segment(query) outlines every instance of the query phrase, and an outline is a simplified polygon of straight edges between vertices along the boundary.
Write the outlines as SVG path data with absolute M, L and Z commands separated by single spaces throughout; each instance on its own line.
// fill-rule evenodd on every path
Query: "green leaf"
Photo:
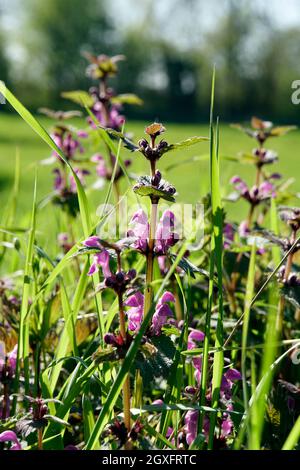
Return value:
M 209 137 L 194 136 L 178 143 L 170 144 L 161 150 L 161 155 L 165 153 L 170 151 L 175 150 L 186 148 L 199 143 L 201 142 L 205 142 L 209 141 Z
M 115 96 L 111 98 L 111 102 L 115 104 L 120 104 L 139 105 L 139 106 L 143 105 L 143 100 L 140 99 L 137 95 L 128 93 L 129 94 L 122 94 Z
M 82 224 L 85 237 L 89 237 L 91 230 L 91 223 L 89 207 L 85 192 L 81 183 L 76 173 L 73 169 L 70 163 L 61 150 L 55 143 L 47 132 L 34 116 L 26 109 L 0 80 L 0 92 L 30 127 L 38 134 L 40 138 L 44 140 L 51 149 L 56 152 L 65 163 L 71 171 L 75 181 L 77 189 Z
M 293 130 L 297 129 L 297 126 L 282 126 L 278 127 L 274 127 L 270 132 L 270 136 L 275 136 L 275 137 L 284 135 Z
M 26 258 L 25 262 L 22 292 L 22 299 L 20 315 L 20 321 L 18 341 L 17 362 L 15 380 L 14 388 L 17 392 L 19 385 L 20 363 L 21 359 L 23 359 L 25 379 L 25 392 L 27 393 L 29 389 L 29 322 L 26 318 L 29 310 L 29 302 L 32 280 L 31 276 L 32 274 L 32 265 L 34 253 L 34 244 L 36 225 L 36 209 L 37 187 L 37 176 L 35 178 L 33 197 L 33 202 L 31 214 L 31 220 L 28 243 L 26 253 Z M 15 399 L 13 408 L 16 404 Z M 0 86 L 1 88 L 1 81 Z
M 94 102 L 93 98 L 92 98 L 88 92 L 81 90 L 78 90 L 74 91 L 62 92 L 61 95 L 62 97 L 67 99 L 71 101 L 84 107 L 86 106 L 90 108 L 91 107 L 93 106 Z
M 176 189 L 165 180 L 161 180 L 158 186 L 152 186 L 151 176 L 145 175 L 139 177 L 136 184 L 133 188 L 134 192 L 142 196 L 150 196 L 163 199 L 171 202 L 175 202 L 174 196 Z
M 136 193 L 141 196 L 154 196 L 171 202 L 175 202 L 175 198 L 167 193 L 151 186 L 142 186 L 134 190 L 135 192 Z
M 178 264 L 179 267 L 189 274 L 194 278 L 195 278 L 195 273 L 197 273 L 206 276 L 204 277 L 209 277 L 209 272 L 192 264 L 188 259 L 183 257 Z M 176 257 L 176 255 L 171 253 L 169 256 L 173 262 Z
M 108 348 L 104 349 L 100 348 L 93 354 L 93 359 L 97 365 L 103 362 L 114 361 L 115 361 L 119 360 L 117 348 Z
M 131 151 L 135 151 L 139 150 L 139 147 L 134 144 L 124 133 L 120 131 L 116 131 L 115 129 L 109 128 L 104 127 L 100 125 L 100 123 L 96 121 L 95 124 L 102 132 L 101 136 L 105 139 L 103 132 L 105 133 L 105 134 L 120 140 L 123 141 L 125 148 L 129 149 Z M 113 143 L 106 140 L 105 140 L 111 149 L 113 153 L 116 153 L 116 149 L 114 147 Z
M 143 382 L 148 384 L 156 378 L 160 377 L 165 379 L 168 377 L 173 360 L 174 355 L 175 351 L 175 347 L 173 341 L 167 336 L 162 334 L 151 338 L 150 345 L 154 346 L 156 351 L 151 354 L 147 355 L 140 353 L 138 353 L 135 363 L 135 367 L 139 368 L 143 378 Z
M 289 434 L 282 448 L 282 450 L 293 450 L 298 443 L 300 438 L 300 415 L 297 420 Z
M 50 415 L 45 415 L 44 418 L 50 421 L 58 424 L 65 427 L 70 427 L 70 424 L 66 421 L 56 416 Z

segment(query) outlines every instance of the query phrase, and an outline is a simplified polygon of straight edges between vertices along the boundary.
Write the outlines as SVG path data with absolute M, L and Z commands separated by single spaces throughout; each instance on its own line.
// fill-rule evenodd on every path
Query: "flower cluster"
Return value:
M 241 375 L 239 371 L 233 368 L 229 368 L 223 373 L 220 391 L 220 401 L 224 407 L 224 412 L 220 421 L 220 430 L 219 437 L 225 439 L 233 432 L 233 423 L 230 417 L 230 413 L 233 409 L 232 396 L 232 389 L 236 381 L 241 380 Z M 198 435 L 198 422 L 199 414 L 198 410 L 190 410 L 186 413 L 185 420 L 185 426 L 186 440 L 188 445 L 191 445 Z M 189 334 L 188 339 L 188 350 L 192 350 L 198 347 L 197 344 L 204 340 L 204 335 L 201 331 L 192 329 Z M 192 363 L 195 370 L 195 376 L 196 382 L 200 387 L 202 363 L 201 356 L 197 356 L 192 358 Z M 203 432 L 207 439 L 209 435 L 209 419 L 205 417 L 203 425 Z M 193 396 L 197 394 L 197 387 L 187 387 L 186 390 L 187 394 Z M 208 406 L 210 404 L 211 396 L 211 392 L 208 390 L 206 397 Z
M 168 319 L 173 317 L 173 313 L 168 303 L 175 303 L 175 299 L 174 295 L 170 291 L 166 291 L 159 299 L 156 305 L 155 311 L 152 318 L 152 323 L 150 329 L 150 333 L 156 335 L 160 335 L 163 326 L 167 323 Z M 127 306 L 131 308 L 127 311 L 128 324 L 129 331 L 138 331 L 143 320 L 144 308 L 144 295 L 139 292 L 130 295 L 125 302 L 126 307 Z
M 156 229 L 154 251 L 155 255 L 159 257 L 167 254 L 169 249 L 177 243 L 178 239 L 178 234 L 174 231 L 176 222 L 174 213 L 166 209 L 162 215 Z M 134 245 L 135 249 L 145 254 L 148 252 L 149 244 L 149 235 L 150 227 L 146 213 L 141 209 L 134 213 L 129 224 L 133 227 L 128 232 L 128 236 L 136 238 Z

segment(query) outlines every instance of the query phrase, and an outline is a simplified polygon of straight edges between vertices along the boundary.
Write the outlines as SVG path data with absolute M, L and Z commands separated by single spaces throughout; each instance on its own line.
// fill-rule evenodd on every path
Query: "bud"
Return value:
M 105 279 L 105 283 L 106 287 L 110 288 L 114 288 L 115 284 L 115 280 L 113 276 L 110 277 Z
M 149 145 L 148 144 L 147 140 L 143 138 L 144 139 L 140 139 L 138 143 L 139 147 L 145 149 L 147 149 L 145 148 Z
M 115 343 L 116 343 L 114 334 L 110 333 L 106 333 L 103 338 L 105 343 L 109 345 L 115 345 Z
M 158 186 L 161 180 L 161 176 L 162 176 L 159 170 L 156 170 L 154 178 L 153 176 L 151 182 L 153 186 Z
M 136 270 L 134 269 L 130 269 L 127 274 L 127 277 L 130 279 L 128 280 L 133 280 L 136 276 Z
M 123 272 L 118 272 L 116 275 L 116 280 L 118 284 L 122 284 L 124 281 L 124 276 Z

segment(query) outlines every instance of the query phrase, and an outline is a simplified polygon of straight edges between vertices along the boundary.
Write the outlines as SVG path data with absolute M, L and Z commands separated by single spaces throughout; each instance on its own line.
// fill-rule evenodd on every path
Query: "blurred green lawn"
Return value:
M 16 148 L 19 150 L 21 162 L 21 184 L 18 202 L 18 208 L 19 224 L 24 223 L 31 206 L 35 168 L 38 164 L 38 200 L 42 199 L 51 191 L 53 179 L 52 170 L 54 166 L 43 166 L 39 165 L 40 160 L 50 157 L 51 151 L 27 125 L 21 118 L 15 115 L 0 114 L 0 195 L 2 208 L 4 208 L 13 184 Z M 209 183 L 208 143 L 204 142 L 192 147 L 187 150 L 171 152 L 163 157 L 158 166 L 163 170 L 172 167 L 162 176 L 177 187 L 179 201 L 190 203 L 197 201 L 208 191 Z M 282 173 L 285 178 L 291 177 L 296 178 L 292 188 L 299 192 L 300 148 L 300 131 L 294 131 L 286 136 L 268 141 L 268 146 L 278 151 L 280 158 L 279 163 L 273 166 L 274 171 Z M 245 135 L 227 125 L 222 125 L 220 129 L 220 156 L 234 156 L 240 151 L 250 151 L 254 143 Z M 228 182 L 232 175 L 241 174 L 249 183 L 253 183 L 254 169 L 250 166 L 228 161 L 223 157 L 221 169 L 221 179 L 223 196 L 232 190 Z M 194 135 L 208 136 L 208 125 L 181 125 L 164 123 L 167 128 L 164 138 L 169 142 L 176 142 Z M 140 154 L 132 154 L 123 148 L 122 153 L 123 158 L 132 157 L 133 161 L 131 171 L 135 173 L 143 173 L 148 172 L 148 166 Z M 39 216 L 39 227 L 44 226 L 46 231 L 52 222 L 53 207 L 47 204 Z M 229 203 L 225 206 L 227 211 L 238 220 L 242 220 L 246 207 L 243 202 L 233 205 Z M 144 136 L 144 122 L 128 122 L 126 130 L 133 132 L 136 140 Z M 105 196 L 105 189 L 94 191 L 90 198 L 97 204 L 102 202 Z M 40 121 L 50 131 L 52 123 L 49 119 L 41 117 Z M 195 156 L 201 157 L 200 161 L 194 161 L 183 164 L 183 162 Z M 76 126 L 81 127 L 86 127 L 85 121 L 76 120 Z M 96 149 L 87 147 L 88 155 L 92 155 Z

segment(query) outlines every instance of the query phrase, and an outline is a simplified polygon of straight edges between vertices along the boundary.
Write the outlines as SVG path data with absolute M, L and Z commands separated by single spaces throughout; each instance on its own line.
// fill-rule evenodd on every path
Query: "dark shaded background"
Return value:
M 49 106 L 53 108 L 67 108 L 71 105 L 60 97 L 60 91 L 75 89 L 88 89 L 92 82 L 85 75 L 86 60 L 82 56 L 82 51 L 111 54 L 120 53 L 127 55 L 127 61 L 120 65 L 120 76 L 113 82 L 119 92 L 132 92 L 138 94 L 145 102 L 142 108 L 131 108 L 125 111 L 128 117 L 136 119 L 158 119 L 179 122 L 206 121 L 210 98 L 210 81 L 213 64 L 217 66 L 217 110 L 223 121 L 247 119 L 253 114 L 283 122 L 297 122 L 300 108 L 291 103 L 291 83 L 300 77 L 300 25 L 295 21 L 284 21 L 285 16 L 291 18 L 296 17 L 300 4 L 291 0 L 281 1 L 209 0 L 109 0 L 0 0 L 0 77 L 28 107 L 34 110 L 41 106 Z

